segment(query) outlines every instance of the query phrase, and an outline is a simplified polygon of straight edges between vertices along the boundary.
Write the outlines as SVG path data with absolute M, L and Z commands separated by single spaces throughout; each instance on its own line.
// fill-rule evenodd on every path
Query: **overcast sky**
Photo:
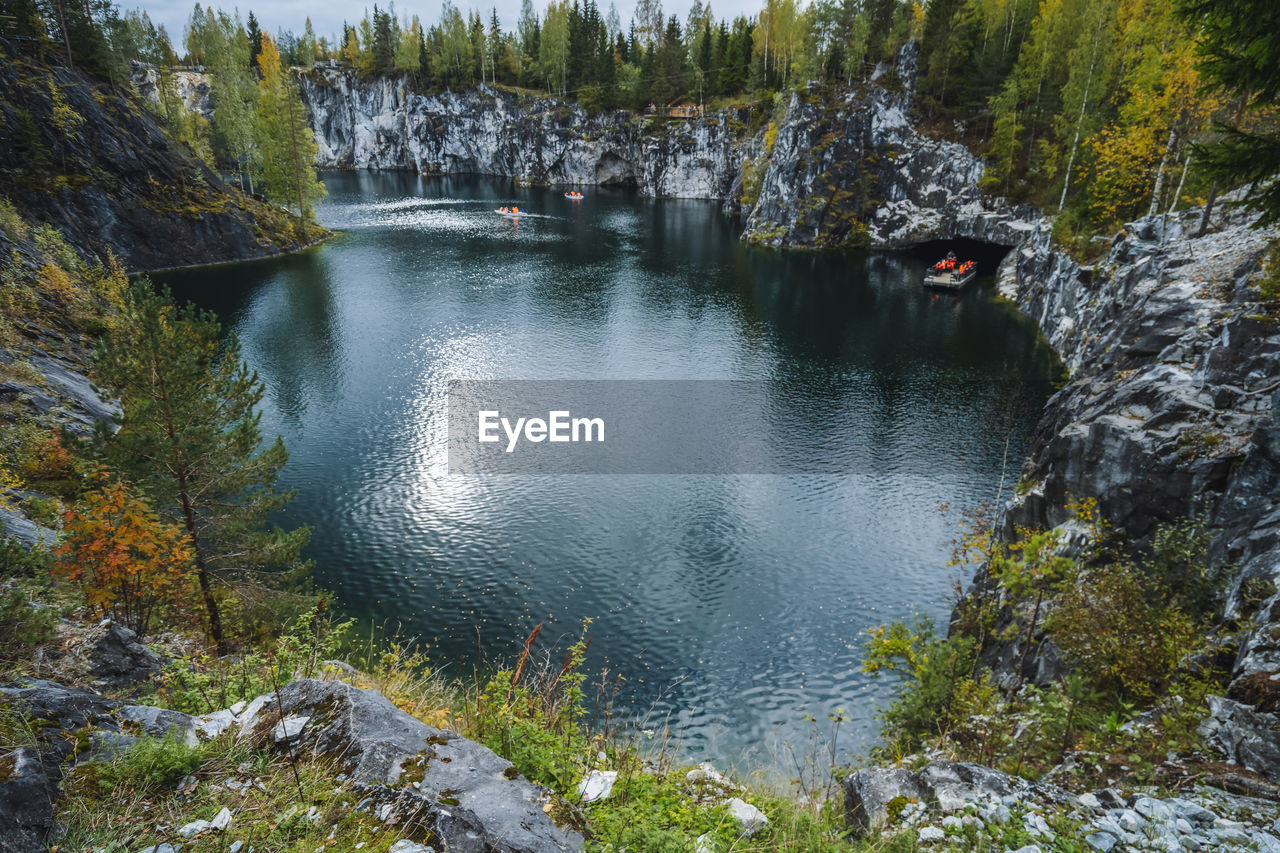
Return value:
M 301 33 L 305 19 L 309 16 L 318 36 L 337 37 L 345 20 L 353 23 L 363 17 L 366 8 L 372 9 L 372 2 L 335 2 L 331 0 L 253 0 L 246 5 L 242 0 L 237 7 L 245 19 L 251 9 L 264 29 L 274 33 L 283 27 Z M 129 0 L 117 0 L 121 9 L 140 8 L 147 11 L 153 22 L 165 26 L 178 52 L 182 52 L 182 38 L 195 0 L 150 0 L 135 4 Z M 512 30 L 519 13 L 521 0 L 453 0 L 465 14 L 471 8 L 483 9 L 487 22 L 489 10 L 496 7 L 504 29 Z M 395 3 L 397 16 L 417 14 L 428 26 L 439 20 L 442 0 L 401 0 Z M 715 17 L 731 19 L 740 14 L 755 14 L 762 5 L 762 0 L 712 0 Z M 693 0 L 663 0 L 665 14 L 677 14 L 683 24 Z M 634 0 L 615 0 L 619 16 L 625 30 L 631 17 Z M 609 0 L 597 0 L 603 15 L 609 8 Z M 532 0 L 540 15 L 547 0 Z M 229 8 L 235 1 L 223 2 L 214 1 L 215 8 Z

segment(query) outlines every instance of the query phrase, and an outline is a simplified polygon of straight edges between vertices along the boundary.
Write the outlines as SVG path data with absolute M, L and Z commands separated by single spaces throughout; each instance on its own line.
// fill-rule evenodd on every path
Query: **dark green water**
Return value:
M 737 242 L 738 225 L 713 204 L 597 194 L 572 204 L 558 192 L 513 189 L 506 181 L 421 179 L 403 175 L 333 174 L 320 217 L 345 235 L 301 256 L 158 276 L 233 324 L 268 388 L 263 429 L 283 435 L 293 455 L 282 479 L 301 493 L 285 517 L 316 526 L 310 549 L 318 583 L 335 591 L 348 612 L 427 639 L 434 660 L 466 670 L 479 654 L 512 654 L 533 625 L 546 619 L 543 642 L 564 646 L 586 616 L 593 618 L 590 665 L 623 677 L 623 709 L 668 721 L 693 755 L 765 767 L 787 761 L 783 743 L 801 744 L 808 729 L 801 716 L 846 708 L 845 747 L 862 748 L 875 736 L 874 709 L 889 687 L 858 672 L 867 628 L 917 612 L 944 616 L 957 571 L 946 567 L 952 530 L 936 507 L 973 505 L 996 497 L 1008 428 L 992 410 L 1012 392 L 1015 422 L 1008 483 L 1015 481 L 1024 441 L 1050 388 L 1055 362 L 1031 324 L 994 298 L 989 279 L 959 298 L 925 292 L 918 283 L 927 261 L 907 255 L 778 253 Z M 458 477 L 446 473 L 444 383 L 453 378 L 695 378 L 768 380 L 781 406 L 802 410 L 808 429 L 794 438 L 855 459 L 852 474 L 776 476 Z M 491 211 L 511 202 L 532 213 L 515 224 Z

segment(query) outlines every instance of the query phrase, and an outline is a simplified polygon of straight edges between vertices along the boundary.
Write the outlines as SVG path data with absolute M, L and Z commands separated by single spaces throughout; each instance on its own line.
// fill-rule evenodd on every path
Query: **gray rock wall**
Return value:
M 446 93 L 431 95 L 414 93 L 404 77 L 367 78 L 345 70 L 315 70 L 299 75 L 301 90 L 320 149 L 320 167 L 384 170 L 408 169 L 425 174 L 480 174 L 507 177 L 530 184 L 633 186 L 650 196 L 717 199 L 727 198 L 750 142 L 742 137 L 745 116 L 731 110 L 692 120 L 643 117 L 619 111 L 590 116 L 578 106 L 549 99 L 539 99 L 483 88 L 460 94 Z
M 976 187 L 984 165 L 962 146 L 918 134 L 908 119 L 911 93 L 870 84 L 832 98 L 823 92 L 792 96 L 770 152 L 765 151 L 765 131 L 749 132 L 753 116 L 749 109 L 730 109 L 690 120 L 640 116 L 620 111 L 591 115 L 575 104 L 514 94 L 485 87 L 463 93 L 419 94 L 404 77 L 363 77 L 345 69 L 299 71 L 300 88 L 319 147 L 321 168 L 410 170 L 424 174 L 479 174 L 506 177 L 525 183 L 559 186 L 634 186 L 647 196 L 720 200 L 730 212 L 740 212 L 744 162 L 765 170 L 758 195 L 741 212 L 747 215 L 744 239 L 767 245 L 814 248 L 864 245 L 900 247 L 940 238 L 967 237 L 1014 247 L 1034 228 L 1035 212 L 983 200 Z M 899 71 L 914 65 L 915 47 L 910 44 L 899 58 Z
M 1220 211 L 1206 236 L 1190 237 L 1201 211 L 1131 222 L 1096 264 L 1080 264 L 1053 245 L 1047 222 L 1036 225 L 1000 269 L 1000 290 L 1037 323 L 1071 372 L 1069 383 L 1051 399 L 1033 437 L 1022 492 L 1003 510 L 1004 535 L 1012 538 L 1016 527 L 1048 528 L 1070 521 L 1072 498 L 1095 497 L 1109 522 L 1140 543 L 1162 522 L 1203 512 L 1220 531 L 1212 547 L 1216 556 L 1238 567 L 1226 614 L 1246 627 L 1227 698 L 1216 704 L 1205 731 L 1226 755 L 1278 782 L 1280 776 L 1280 624 L 1280 450 L 1280 327 L 1258 319 L 1257 290 L 1251 281 L 1276 231 L 1250 228 L 1251 217 L 1229 208 Z M 1022 655 L 996 649 L 997 669 L 1011 667 Z M 1270 590 L 1259 605 L 1256 591 Z
M 772 246 L 824 247 L 860 244 L 888 248 L 908 246 L 932 240 L 964 237 L 1007 246 L 1018 245 L 1031 231 L 1039 215 L 1027 208 L 1012 209 L 1000 201 L 984 200 L 977 187 L 985 165 L 960 144 L 930 138 L 918 132 L 909 118 L 910 94 L 870 85 L 832 99 L 817 92 L 793 95 L 778 130 L 757 202 L 748 218 L 744 239 Z

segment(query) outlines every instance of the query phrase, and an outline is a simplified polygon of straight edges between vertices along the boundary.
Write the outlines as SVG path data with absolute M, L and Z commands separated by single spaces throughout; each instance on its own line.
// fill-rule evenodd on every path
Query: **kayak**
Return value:
M 575 200 L 582 200 L 584 196 L 578 195 L 574 195 L 569 193 L 565 193 L 564 196 L 566 199 Z
M 493 211 L 502 216 L 510 218 L 518 218 L 520 215 L 520 213 L 516 212 L 497 210 Z

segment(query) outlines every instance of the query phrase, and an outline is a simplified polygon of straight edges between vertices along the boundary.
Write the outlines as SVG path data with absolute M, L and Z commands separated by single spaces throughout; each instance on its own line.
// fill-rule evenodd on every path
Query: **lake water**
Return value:
M 292 455 L 281 485 L 300 490 L 282 521 L 315 525 L 309 549 L 318 584 L 334 591 L 347 613 L 429 641 L 431 660 L 466 675 L 479 658 L 512 657 L 533 625 L 546 621 L 538 646 L 562 651 L 591 617 L 590 667 L 623 677 L 618 707 L 658 730 L 669 724 L 692 758 L 784 771 L 811 729 L 803 717 L 846 709 L 841 748 L 863 750 L 876 736 L 875 708 L 891 686 L 859 673 L 868 628 L 922 612 L 944 619 L 958 570 L 946 567 L 954 530 L 938 505 L 957 509 L 995 499 L 1010 433 L 1006 495 L 1057 368 L 1031 323 L 997 300 L 989 277 L 958 298 L 921 289 L 924 256 L 876 253 L 818 254 L 755 249 L 737 241 L 740 224 L 709 203 L 596 193 L 571 203 L 557 191 L 516 189 L 507 181 L 341 173 L 324 175 L 330 193 L 319 216 L 343 235 L 318 249 L 287 258 L 160 275 L 175 291 L 217 311 L 241 336 L 246 358 L 266 382 L 263 431 L 283 435 Z M 837 445 L 857 461 L 845 473 L 744 476 L 449 476 L 441 427 L 447 380 L 454 379 L 745 379 L 766 381 L 780 406 L 803 414 L 794 442 Z M 514 222 L 492 213 L 502 203 L 530 213 Z

